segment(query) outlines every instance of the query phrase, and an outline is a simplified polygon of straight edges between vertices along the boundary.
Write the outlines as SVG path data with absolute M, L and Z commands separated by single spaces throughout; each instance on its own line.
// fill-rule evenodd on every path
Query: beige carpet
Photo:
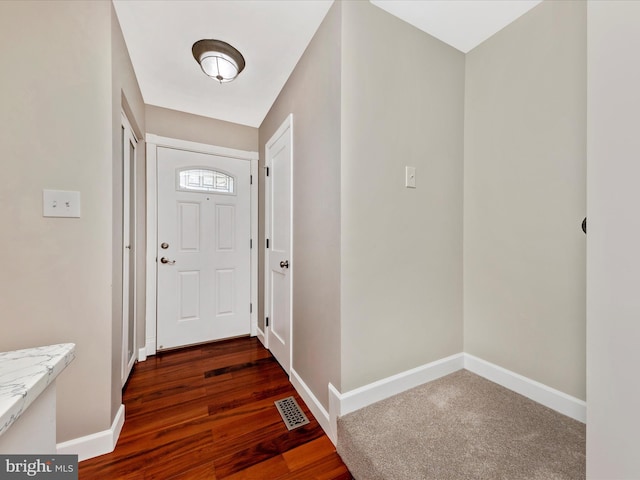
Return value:
M 338 441 L 337 450 L 356 480 L 482 479 L 493 480 L 504 479 L 561 480 L 585 479 L 585 425 L 538 404 L 526 398 L 465 370 L 461 370 L 452 374 L 344 416 L 338 420 Z

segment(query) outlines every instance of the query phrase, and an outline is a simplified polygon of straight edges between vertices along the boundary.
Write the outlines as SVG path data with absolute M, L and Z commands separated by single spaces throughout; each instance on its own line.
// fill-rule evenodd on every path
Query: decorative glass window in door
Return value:
M 235 178 L 231 176 L 219 171 L 200 168 L 190 168 L 178 170 L 178 190 L 184 191 L 208 193 L 235 194 Z

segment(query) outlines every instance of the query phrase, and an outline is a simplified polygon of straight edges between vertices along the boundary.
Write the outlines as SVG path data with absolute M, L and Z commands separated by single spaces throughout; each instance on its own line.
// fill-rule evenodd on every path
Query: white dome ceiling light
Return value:
M 215 79 L 220 83 L 225 83 L 234 80 L 237 76 L 245 67 L 245 62 L 244 58 L 240 52 L 232 46 L 225 42 L 219 40 L 209 39 L 203 39 L 194 43 L 192 49 L 193 56 L 200 65 L 205 74 Z

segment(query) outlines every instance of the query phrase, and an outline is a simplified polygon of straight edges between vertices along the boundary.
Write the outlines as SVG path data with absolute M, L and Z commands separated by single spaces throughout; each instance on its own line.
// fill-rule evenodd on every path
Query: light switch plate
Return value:
M 80 192 L 75 191 L 43 190 L 43 217 L 71 217 L 75 218 L 80 217 Z
M 407 166 L 405 168 L 405 186 L 408 188 L 416 188 L 416 171 L 415 167 Z

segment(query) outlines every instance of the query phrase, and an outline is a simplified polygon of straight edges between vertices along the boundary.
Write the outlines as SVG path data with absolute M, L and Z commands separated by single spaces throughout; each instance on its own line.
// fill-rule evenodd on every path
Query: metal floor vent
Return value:
M 289 430 L 291 430 L 310 423 L 309 420 L 301 409 L 293 396 L 292 396 L 274 402 L 284 422 Z

